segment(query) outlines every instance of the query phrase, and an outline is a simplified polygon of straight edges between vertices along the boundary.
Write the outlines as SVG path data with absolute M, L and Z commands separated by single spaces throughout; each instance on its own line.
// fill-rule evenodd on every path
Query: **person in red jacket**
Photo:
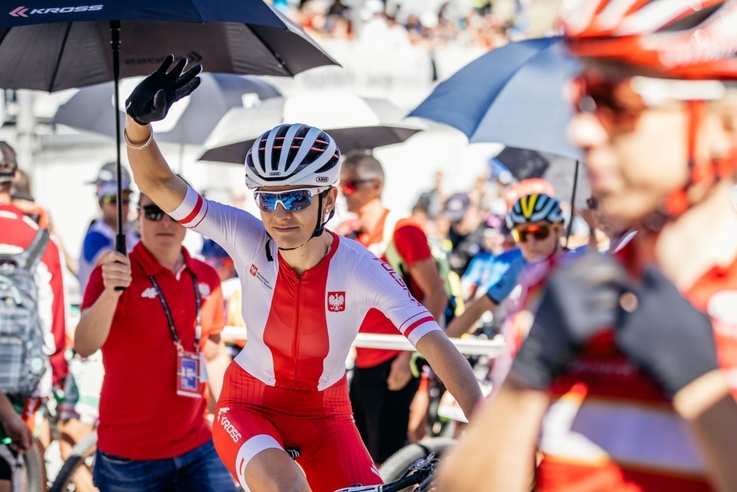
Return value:
M 45 329 L 50 336 L 48 340 L 53 340 L 53 346 L 48 346 L 53 386 L 61 386 L 67 373 L 67 365 L 64 358 L 65 342 L 66 308 L 61 255 L 60 250 L 52 236 L 42 257 L 39 267 L 39 293 L 45 301 L 41 304 L 46 307 L 41 313 Z M 38 224 L 21 209 L 12 204 L 12 190 L 18 174 L 18 166 L 15 152 L 12 147 L 5 142 L 0 142 L 0 224 L 0 246 L 7 248 L 25 248 L 30 245 L 39 228 Z M 51 386 L 47 385 L 44 393 L 48 394 Z

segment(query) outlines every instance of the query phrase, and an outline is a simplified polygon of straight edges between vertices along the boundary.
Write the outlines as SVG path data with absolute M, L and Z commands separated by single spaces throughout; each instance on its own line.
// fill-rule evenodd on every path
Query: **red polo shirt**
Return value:
M 177 275 L 160 265 L 142 244 L 138 243 L 130 254 L 133 281 L 127 290 L 120 296 L 109 335 L 102 348 L 105 376 L 101 392 L 98 448 L 105 453 L 129 459 L 146 460 L 172 458 L 188 452 L 211 439 L 211 430 L 204 419 L 208 400 L 179 396 L 176 392 L 177 353 L 162 304 L 149 278 L 154 276 L 170 309 L 179 337 L 186 351 L 194 351 L 196 308 L 191 272 L 196 275 L 202 302 L 202 335 L 199 348 L 203 350 L 208 337 L 220 333 L 224 327 L 223 300 L 218 273 L 205 263 L 192 258 L 184 247 L 185 266 Z M 105 289 L 99 265 L 91 275 L 82 306 L 83 311 L 93 305 Z
M 413 220 L 409 218 L 403 218 L 396 222 L 392 236 L 396 249 L 408 268 L 416 262 L 432 257 L 427 237 L 421 227 Z M 365 319 L 360 328 L 360 333 L 387 334 L 399 334 L 398 330 L 386 316 L 376 309 L 372 309 L 367 314 Z M 355 365 L 360 368 L 367 368 L 374 367 L 395 357 L 402 352 L 396 351 L 366 348 L 357 348 Z M 370 250 L 372 245 L 381 243 L 384 238 L 384 228 L 390 210 L 386 210 L 382 218 L 373 231 L 360 231 L 356 240 Z M 410 276 L 410 290 L 418 300 L 422 302 L 422 291 Z M 386 261 L 386 257 L 383 251 L 381 255 L 382 260 Z

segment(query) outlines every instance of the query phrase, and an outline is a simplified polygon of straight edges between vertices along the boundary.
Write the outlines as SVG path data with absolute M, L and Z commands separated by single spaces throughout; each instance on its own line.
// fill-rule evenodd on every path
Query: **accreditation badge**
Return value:
M 177 357 L 177 394 L 181 396 L 195 398 L 202 398 L 202 394 L 200 390 L 200 363 L 199 358 L 196 354 L 182 351 L 179 351 Z

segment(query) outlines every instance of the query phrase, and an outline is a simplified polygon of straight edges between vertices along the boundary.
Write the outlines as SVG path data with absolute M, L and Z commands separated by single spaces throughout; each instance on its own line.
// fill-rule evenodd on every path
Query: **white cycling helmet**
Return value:
M 340 175 L 341 153 L 332 137 L 320 129 L 303 124 L 282 124 L 264 133 L 256 140 L 246 156 L 245 164 L 246 184 L 250 190 L 266 186 L 297 185 L 325 187 L 337 185 Z
M 507 215 L 506 220 L 508 228 L 512 229 L 518 226 L 543 220 L 546 220 L 552 223 L 558 223 L 563 221 L 562 209 L 558 200 L 544 193 L 532 193 L 519 198 Z

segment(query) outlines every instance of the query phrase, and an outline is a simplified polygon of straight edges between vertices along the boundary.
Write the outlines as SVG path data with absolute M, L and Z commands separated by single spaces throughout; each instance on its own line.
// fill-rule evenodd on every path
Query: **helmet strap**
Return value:
M 277 248 L 281 251 L 291 251 L 300 248 L 306 244 L 313 238 L 321 236 L 323 233 L 325 224 L 332 218 L 334 214 L 334 210 L 331 211 L 328 217 L 324 220 L 322 219 L 323 213 L 323 206 L 322 201 L 324 194 L 330 190 L 328 189 L 318 195 L 318 209 L 317 220 L 315 228 L 312 234 L 309 239 L 299 246 L 291 248 Z
M 653 232 L 659 232 L 667 222 L 675 220 L 688 210 L 689 206 L 694 202 L 695 195 L 703 195 L 703 191 L 710 187 L 719 179 L 721 165 L 717 161 L 698 156 L 696 149 L 698 134 L 706 115 L 707 107 L 705 101 L 687 101 L 687 133 L 686 137 L 688 166 L 688 179 L 682 187 L 670 193 L 665 199 L 657 211 L 646 218 L 643 224 L 645 228 Z

